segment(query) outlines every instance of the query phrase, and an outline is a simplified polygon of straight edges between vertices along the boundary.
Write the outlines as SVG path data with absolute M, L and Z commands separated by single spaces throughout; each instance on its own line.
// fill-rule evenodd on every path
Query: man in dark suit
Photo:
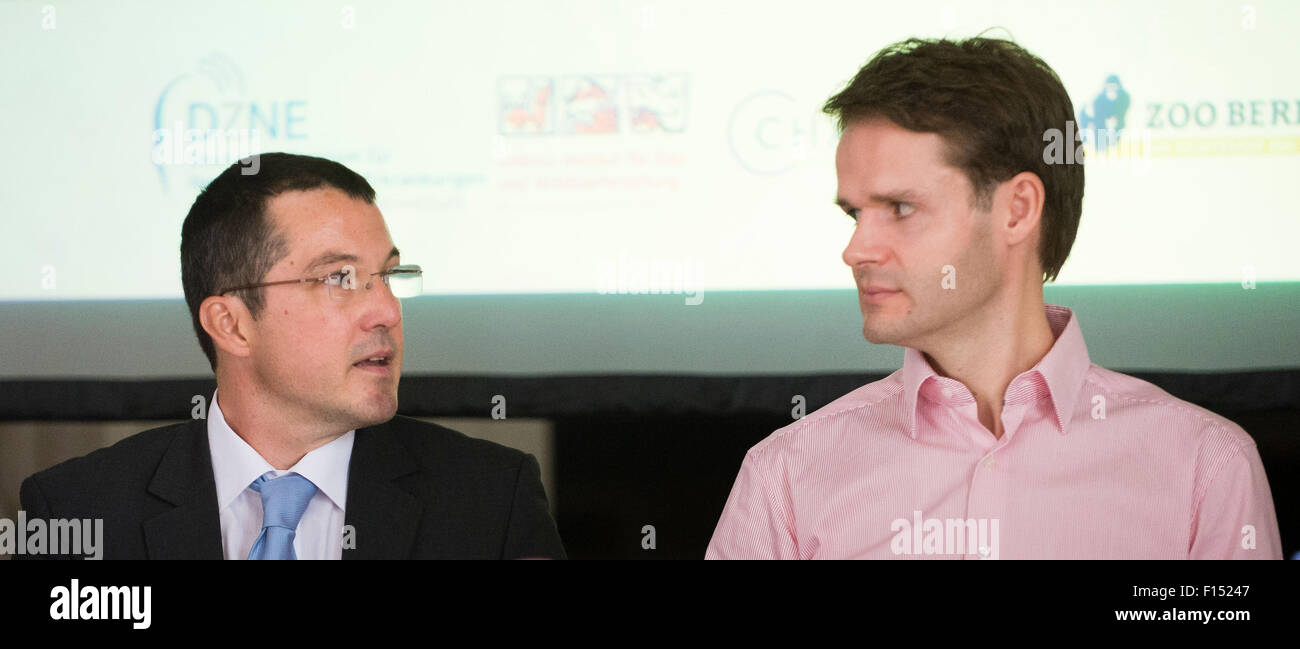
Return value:
M 182 280 L 196 335 L 218 379 L 207 418 L 154 429 L 33 475 L 20 488 L 27 519 L 104 519 L 104 558 L 564 558 L 564 550 L 548 510 L 536 460 L 525 453 L 396 414 L 403 348 L 401 298 L 420 294 L 422 270 L 401 263 L 367 181 L 342 165 L 322 158 L 274 153 L 231 165 L 198 196 L 182 227 Z

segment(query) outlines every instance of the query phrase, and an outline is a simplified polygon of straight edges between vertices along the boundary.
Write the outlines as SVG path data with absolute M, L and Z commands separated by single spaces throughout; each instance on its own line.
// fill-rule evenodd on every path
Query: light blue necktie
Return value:
M 293 546 L 297 526 L 317 488 L 311 481 L 298 474 L 288 474 L 271 480 L 265 475 L 250 483 L 250 488 L 260 493 L 264 512 L 262 531 L 255 542 L 249 555 L 248 560 L 293 560 L 297 558 Z

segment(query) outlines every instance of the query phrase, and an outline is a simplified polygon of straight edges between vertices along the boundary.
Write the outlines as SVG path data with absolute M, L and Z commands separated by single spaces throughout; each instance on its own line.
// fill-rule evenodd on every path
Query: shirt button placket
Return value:
M 976 530 L 982 528 L 987 531 L 988 538 L 975 537 L 966 539 L 964 551 L 966 558 L 988 559 L 1001 555 L 988 545 L 997 541 L 992 536 L 992 520 L 1001 518 L 1006 504 L 1006 493 L 1005 474 L 994 470 L 996 466 L 995 457 L 990 453 L 978 463 L 979 470 L 975 471 L 972 478 L 968 500 L 967 515 Z

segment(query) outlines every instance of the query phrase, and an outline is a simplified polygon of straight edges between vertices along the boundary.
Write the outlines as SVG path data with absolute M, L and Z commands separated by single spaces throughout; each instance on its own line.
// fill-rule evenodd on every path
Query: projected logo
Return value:
M 755 174 L 772 175 L 784 173 L 807 161 L 813 146 L 819 143 L 816 138 L 832 134 L 831 130 L 819 124 L 815 114 L 811 113 L 791 96 L 782 92 L 767 90 L 752 95 L 739 103 L 733 111 L 728 126 L 729 144 L 734 157 L 741 166 Z
M 1101 91 L 1091 101 L 1081 102 L 1077 123 L 1069 120 L 1059 128 L 1048 128 L 1043 133 L 1043 162 L 1049 164 L 1072 164 L 1128 162 L 1134 174 L 1144 175 L 1151 169 L 1152 133 L 1147 129 L 1128 129 L 1126 125 L 1131 97 L 1116 74 L 1111 74 L 1106 79 Z
M 543 134 L 554 133 L 553 112 L 550 105 L 555 83 L 549 78 L 502 78 L 498 82 L 499 130 L 502 135 Z
M 561 77 L 558 83 L 558 96 L 560 100 L 560 125 L 559 132 L 563 134 L 609 134 L 618 132 L 618 106 L 613 96 L 617 86 L 614 79 L 607 77 Z
M 1300 123 L 1300 99 L 1294 99 L 1295 92 L 1274 92 L 1273 96 L 1205 98 L 1201 99 L 1163 98 L 1136 101 L 1117 74 L 1110 74 L 1098 94 L 1081 104 L 1079 123 L 1082 137 L 1102 159 L 1116 157 L 1116 152 L 1149 157 L 1209 157 L 1243 155 L 1292 155 L 1300 153 L 1300 138 L 1294 130 Z M 1132 104 L 1135 114 L 1130 120 L 1129 109 Z
M 261 152 L 274 143 L 276 148 L 284 148 L 281 142 L 306 140 L 307 101 L 303 100 L 275 99 L 254 99 L 249 91 L 243 72 L 231 59 L 219 53 L 211 53 L 199 60 L 194 70 L 178 75 L 163 87 L 154 106 L 151 157 L 164 190 L 169 190 L 174 182 L 189 188 L 200 188 L 235 161 Z M 251 159 L 245 166 L 245 173 L 255 173 L 257 162 Z
M 1130 101 L 1129 93 L 1124 89 L 1117 75 L 1111 74 L 1106 80 L 1103 89 L 1091 102 L 1084 105 L 1080 111 L 1079 120 L 1080 127 L 1086 131 L 1101 131 L 1107 134 L 1115 134 L 1114 137 L 1097 138 L 1094 145 L 1097 152 L 1105 152 L 1112 143 L 1116 143 L 1125 127 Z
M 679 133 L 685 131 L 686 123 L 688 88 L 687 78 L 683 75 L 670 76 L 634 76 L 627 80 L 628 103 L 630 130 L 637 133 L 652 133 L 656 132 Z
M 608 135 L 626 132 L 642 134 L 653 133 L 682 133 L 686 128 L 689 83 L 687 75 L 571 75 L 567 76 L 511 76 L 498 79 L 498 132 L 505 136 L 532 135 Z

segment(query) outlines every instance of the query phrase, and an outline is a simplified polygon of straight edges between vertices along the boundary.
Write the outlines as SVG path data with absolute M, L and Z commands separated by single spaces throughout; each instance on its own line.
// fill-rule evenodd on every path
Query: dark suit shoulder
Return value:
M 114 499 L 141 493 L 145 490 L 164 454 L 179 434 L 183 434 L 193 422 L 183 422 L 142 431 L 107 447 L 96 450 L 86 455 L 70 459 L 33 474 L 24 481 L 22 491 L 38 490 L 58 510 L 71 505 L 78 511 L 92 504 L 106 505 Z
M 550 514 L 536 459 L 521 451 L 464 434 L 439 425 L 397 415 L 386 423 L 357 431 L 349 472 L 348 521 L 357 530 L 383 528 L 389 537 L 357 557 L 446 558 L 470 558 L 565 557 L 563 547 Z M 392 521 L 407 521 L 403 529 Z
M 476 438 L 440 425 L 398 415 L 388 422 L 387 426 L 422 462 L 431 458 L 443 467 L 460 466 L 477 470 L 497 468 L 516 469 L 527 455 L 522 451 L 490 441 Z
M 72 475 L 82 475 L 90 473 L 119 472 L 123 471 L 136 472 L 148 467 L 150 474 L 177 434 L 183 432 L 190 423 L 184 422 L 151 429 L 132 435 L 110 446 L 98 449 L 86 455 L 70 459 L 35 474 L 41 478 L 53 480 Z

